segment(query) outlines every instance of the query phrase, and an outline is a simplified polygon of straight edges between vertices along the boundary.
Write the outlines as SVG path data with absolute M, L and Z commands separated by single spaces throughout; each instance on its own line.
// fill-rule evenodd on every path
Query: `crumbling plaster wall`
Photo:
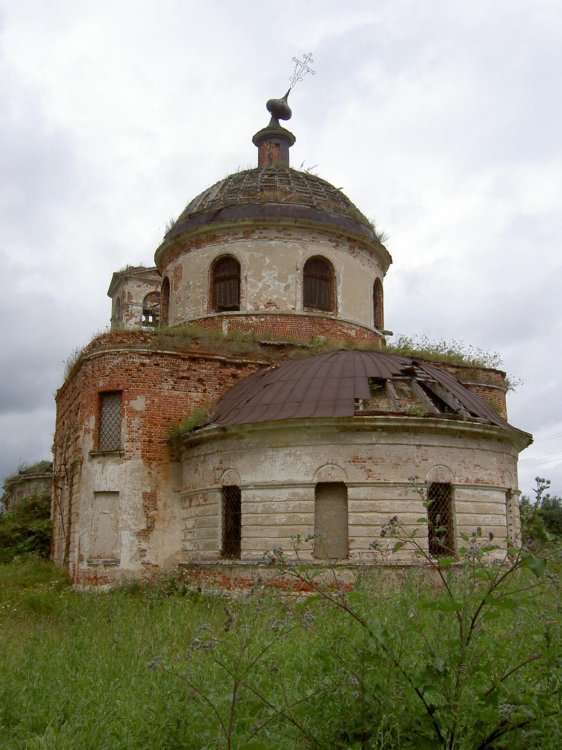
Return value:
M 380 538 L 381 526 L 396 514 L 409 530 L 417 526 L 417 519 L 426 513 L 409 477 L 417 476 L 420 481 L 443 481 L 442 476 L 450 477 L 454 488 L 455 534 L 469 533 L 480 527 L 484 536 L 491 532 L 499 543 L 505 546 L 509 523 L 514 529 L 514 520 L 507 517 L 507 491 L 517 498 L 517 449 L 502 429 L 473 424 L 406 418 L 386 419 L 366 417 L 350 422 L 322 420 L 312 422 L 262 423 L 219 430 L 186 442 L 182 460 L 182 497 L 185 521 L 185 562 L 216 559 L 220 556 L 221 534 L 221 488 L 229 471 L 239 474 L 242 494 L 242 559 L 259 560 L 267 550 L 278 546 L 290 552 L 295 535 L 305 536 L 314 533 L 314 489 L 317 482 L 345 482 L 348 490 L 349 528 L 349 555 L 351 560 L 372 559 L 369 543 Z M 393 560 L 410 559 L 405 549 Z
M 250 362 L 230 361 L 214 355 L 186 351 L 172 352 L 152 351 L 141 346 L 146 334 L 123 333 L 101 338 L 91 344 L 68 381 L 57 394 L 57 423 L 55 445 L 55 484 L 58 488 L 52 509 L 60 520 L 53 556 L 56 562 L 68 565 L 76 582 L 109 582 L 125 573 L 146 574 L 173 566 L 182 550 L 183 516 L 178 495 L 180 470 L 166 437 L 166 431 L 173 421 L 179 422 L 195 410 L 212 403 L 239 379 L 254 372 L 260 365 Z M 102 452 L 97 451 L 100 393 L 122 391 L 122 447 L 120 451 Z M 99 534 L 112 533 L 113 524 L 116 530 L 113 551 L 100 543 Z M 72 493 L 65 489 L 65 475 L 72 475 Z M 112 496 L 115 501 L 114 514 L 110 507 Z M 127 337 L 127 347 L 117 345 Z M 130 343 L 137 339 L 137 349 Z M 100 523 L 100 511 L 105 516 Z
M 112 301 L 111 320 L 111 328 L 132 330 L 142 328 L 143 301 L 150 292 L 160 292 L 161 280 L 155 269 L 147 269 L 147 271 L 130 273 L 122 272 L 119 280 L 110 287 Z
M 296 230 L 278 227 L 219 235 L 205 243 L 200 243 L 194 248 L 187 245 L 171 260 L 162 273 L 170 279 L 171 289 L 169 321 L 172 325 L 203 317 L 212 312 L 209 296 L 211 264 L 219 257 L 226 254 L 236 257 L 241 267 L 241 312 L 275 311 L 291 313 L 303 312 L 302 293 L 302 279 L 304 263 L 311 257 L 319 255 L 329 260 L 335 270 L 336 306 L 335 316 L 373 329 L 373 286 L 376 277 L 383 281 L 384 274 L 380 261 L 365 247 L 344 238 L 304 229 Z

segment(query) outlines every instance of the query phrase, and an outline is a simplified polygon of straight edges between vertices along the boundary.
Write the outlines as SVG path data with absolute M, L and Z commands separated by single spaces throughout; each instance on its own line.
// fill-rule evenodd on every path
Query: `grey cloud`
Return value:
M 32 463 L 38 460 L 51 459 L 51 450 L 54 427 L 53 411 L 48 409 L 27 410 L 18 414 L 0 415 L 0 433 L 2 437 L 2 449 L 0 453 L 0 485 L 6 476 L 15 472 L 22 463 Z
M 71 145 L 64 134 L 52 131 L 46 124 L 31 99 L 23 94 L 15 96 L 4 87 L 0 92 L 0 131 L 3 144 L 0 148 L 0 170 L 2 174 L 2 183 L 0 187 L 0 221 L 3 227 L 2 246 L 11 253 L 27 253 L 45 246 L 54 234 L 61 217 L 67 214 L 73 201 L 77 199 L 77 168 Z

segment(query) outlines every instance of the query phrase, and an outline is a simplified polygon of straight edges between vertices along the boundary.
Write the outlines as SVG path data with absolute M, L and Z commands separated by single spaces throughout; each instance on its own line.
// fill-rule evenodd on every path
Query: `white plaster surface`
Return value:
M 491 532 L 497 544 L 505 546 L 508 533 L 507 494 L 510 490 L 517 496 L 517 449 L 506 431 L 463 423 L 462 429 L 452 421 L 426 427 L 421 420 L 378 422 L 372 417 L 372 428 L 368 429 L 365 420 L 357 431 L 343 421 L 316 420 L 316 424 L 268 423 L 216 431 L 212 438 L 186 447 L 183 454 L 182 496 L 185 516 L 184 545 L 186 560 L 211 559 L 220 555 L 220 482 L 226 471 L 239 476 L 242 495 L 242 559 L 260 559 L 268 549 L 280 546 L 290 553 L 295 535 L 305 536 L 314 533 L 314 507 L 316 482 L 345 482 L 348 490 L 349 558 L 362 560 L 369 551 L 370 542 L 380 539 L 381 528 L 395 514 L 408 530 L 418 529 L 418 535 L 426 533 L 417 520 L 426 515 L 422 500 L 410 481 L 411 476 L 430 477 L 436 482 L 453 476 L 453 506 L 457 547 L 461 545 L 460 533 L 471 533 L 479 527 L 484 538 Z M 408 559 L 412 554 L 405 548 L 397 557 Z M 312 548 L 309 544 L 304 553 L 311 555 Z
M 373 328 L 373 286 L 376 278 L 384 280 L 379 260 L 364 247 L 338 236 L 333 238 L 310 230 L 286 231 L 282 238 L 276 237 L 277 231 L 263 229 L 252 232 L 248 238 L 230 240 L 226 237 L 180 255 L 163 271 L 171 280 L 178 279 L 175 285 L 172 281 L 169 320 L 172 325 L 203 317 L 211 312 L 209 300 L 209 270 L 213 262 L 222 255 L 233 255 L 241 265 L 241 312 L 275 311 L 289 313 L 302 312 L 302 272 L 306 261 L 313 256 L 321 256 L 333 263 L 336 279 L 337 301 L 336 317 Z

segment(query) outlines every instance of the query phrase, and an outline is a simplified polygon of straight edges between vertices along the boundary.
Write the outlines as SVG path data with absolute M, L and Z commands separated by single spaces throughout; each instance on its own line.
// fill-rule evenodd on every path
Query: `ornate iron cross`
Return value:
M 291 83 L 290 90 L 295 86 L 297 82 L 302 81 L 305 75 L 310 73 L 314 76 L 315 72 L 308 64 L 313 62 L 313 57 L 312 53 L 303 54 L 303 59 L 302 61 L 295 57 L 291 58 L 295 65 L 294 71 L 290 79 Z

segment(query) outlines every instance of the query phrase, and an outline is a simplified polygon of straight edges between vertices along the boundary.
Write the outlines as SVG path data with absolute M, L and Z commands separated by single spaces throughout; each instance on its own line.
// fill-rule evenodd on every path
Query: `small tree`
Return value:
M 535 500 L 531 500 L 526 494 L 521 497 L 520 506 L 523 536 L 523 543 L 531 549 L 542 546 L 547 543 L 562 538 L 562 498 L 551 494 L 547 492 L 551 481 L 536 477 L 537 486 L 541 486 L 541 492 L 536 494 Z
M 44 558 L 48 558 L 50 549 L 51 537 L 50 504 L 50 497 L 47 493 L 42 495 L 33 495 L 22 498 L 14 509 L 7 511 L 0 515 L 0 563 L 10 562 L 14 557 L 24 554 L 36 554 Z

